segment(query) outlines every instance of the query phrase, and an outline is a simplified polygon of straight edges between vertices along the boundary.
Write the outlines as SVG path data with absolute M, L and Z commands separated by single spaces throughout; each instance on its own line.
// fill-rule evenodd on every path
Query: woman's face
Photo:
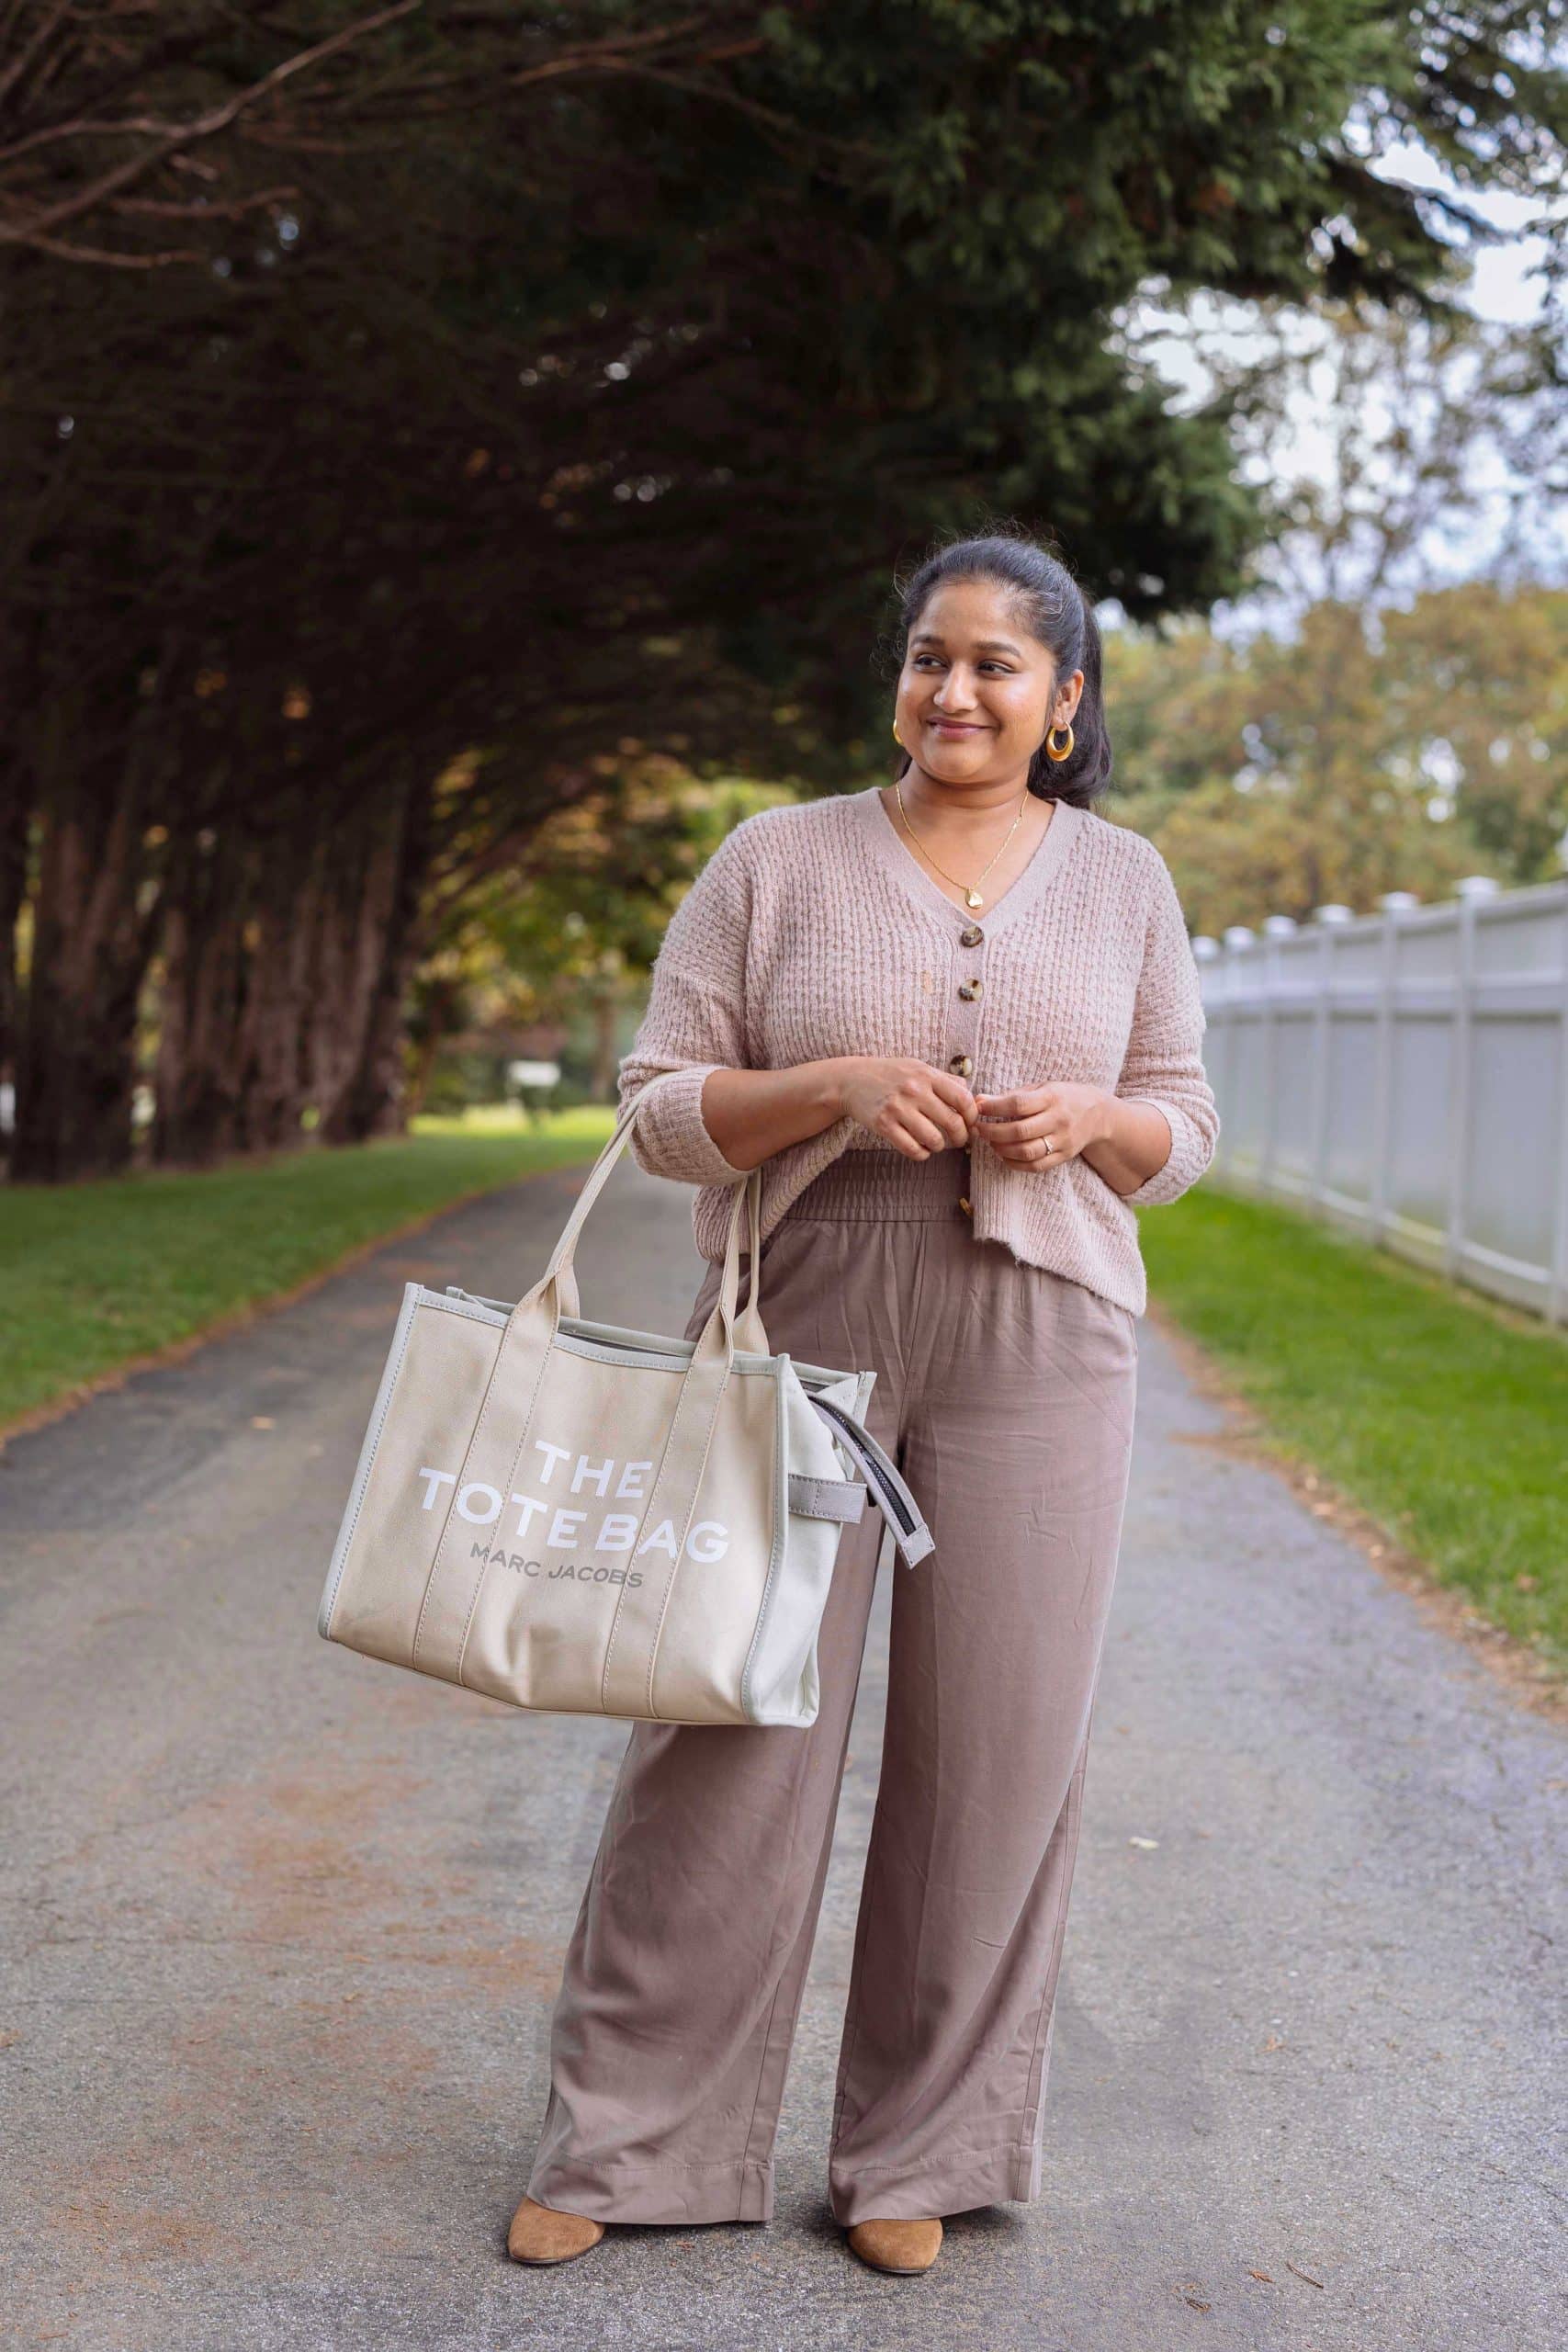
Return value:
M 981 784 L 1021 777 L 1050 726 L 1066 727 L 1077 707 L 1085 677 L 1080 669 L 1056 687 L 1051 653 L 1019 622 L 1016 605 L 994 582 L 953 580 L 935 589 L 911 631 L 897 691 L 896 714 L 898 736 L 919 767 L 938 781 Z

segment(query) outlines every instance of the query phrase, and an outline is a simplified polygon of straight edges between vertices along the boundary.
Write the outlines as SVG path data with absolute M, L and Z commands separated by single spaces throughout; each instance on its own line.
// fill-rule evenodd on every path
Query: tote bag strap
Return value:
M 576 1318 L 581 1314 L 573 1262 L 581 1229 L 623 1150 L 629 1145 L 631 1128 L 650 1091 L 666 1081 L 684 1075 L 681 1069 L 656 1074 L 623 1111 L 585 1180 L 544 1272 L 527 1296 L 542 1294 L 552 1279 L 556 1283 L 560 1315 Z M 731 1230 L 742 1213 L 747 1218 L 750 1280 L 747 1305 L 738 1327 L 736 1342 L 743 1351 L 768 1354 L 771 1351 L 759 1306 L 761 1165 L 734 1188 L 739 1195 L 732 1211 Z

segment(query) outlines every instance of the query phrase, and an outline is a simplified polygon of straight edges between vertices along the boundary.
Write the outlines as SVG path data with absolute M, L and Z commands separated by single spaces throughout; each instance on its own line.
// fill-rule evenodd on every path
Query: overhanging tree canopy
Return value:
M 629 6 L 466 7 L 172 9 L 144 20 L 89 4 L 14 6 L 0 91 L 0 248 L 7 261 L 3 682 L 14 711 L 8 873 L 28 813 L 39 844 L 14 1172 L 45 1178 L 117 1165 L 126 1153 L 131 1013 L 151 956 L 165 989 L 161 1139 L 173 1157 L 288 1137 L 312 1100 L 329 1136 L 370 1132 L 394 1100 L 398 1023 L 431 860 L 494 867 L 621 742 L 834 781 L 863 761 L 881 707 L 870 650 L 890 562 L 986 507 L 1050 526 L 1089 586 L 1139 616 L 1201 607 L 1235 586 L 1266 511 L 1232 481 L 1223 413 L 1180 416 L 1109 331 L 1116 308 L 1149 282 L 1253 295 L 1441 299 L 1440 209 L 1374 172 L 1377 141 L 1413 130 L 1455 165 L 1524 186 L 1562 146 L 1562 81 L 1504 65 L 1539 10 L 1483 6 L 1459 36 L 1437 12 L 1284 5 L 1263 20 L 1211 1 L 1043 12 L 1031 6 L 692 6 L 652 26 Z M 436 790 L 467 756 L 468 792 Z

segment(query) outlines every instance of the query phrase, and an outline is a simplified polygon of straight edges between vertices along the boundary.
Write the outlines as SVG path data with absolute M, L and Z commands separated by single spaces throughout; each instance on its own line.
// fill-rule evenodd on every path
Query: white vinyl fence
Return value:
M 1503 892 L 1488 876 L 1471 876 L 1450 901 L 1425 906 L 1402 891 L 1385 894 L 1377 915 L 1354 917 L 1346 907 L 1322 906 L 1305 925 L 1282 915 L 1194 941 L 1208 1024 L 1203 1057 L 1224 1124 L 1213 1169 L 1217 1182 L 1324 1214 L 1427 1266 L 1557 1321 L 1568 1320 L 1568 881 Z

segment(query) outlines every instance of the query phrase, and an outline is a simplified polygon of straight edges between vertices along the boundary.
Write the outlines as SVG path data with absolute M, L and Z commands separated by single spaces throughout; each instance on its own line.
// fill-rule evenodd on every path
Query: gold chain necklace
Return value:
M 965 903 L 972 910 L 982 908 L 984 901 L 978 887 L 1002 854 L 1021 820 L 1024 808 L 1030 796 L 1027 785 L 1012 824 L 998 849 L 973 885 L 966 885 L 942 867 L 929 850 L 924 849 L 924 854 L 944 877 L 964 891 Z M 919 842 L 919 837 L 910 824 L 903 803 L 900 780 L 895 778 L 895 787 L 900 816 L 912 840 Z

